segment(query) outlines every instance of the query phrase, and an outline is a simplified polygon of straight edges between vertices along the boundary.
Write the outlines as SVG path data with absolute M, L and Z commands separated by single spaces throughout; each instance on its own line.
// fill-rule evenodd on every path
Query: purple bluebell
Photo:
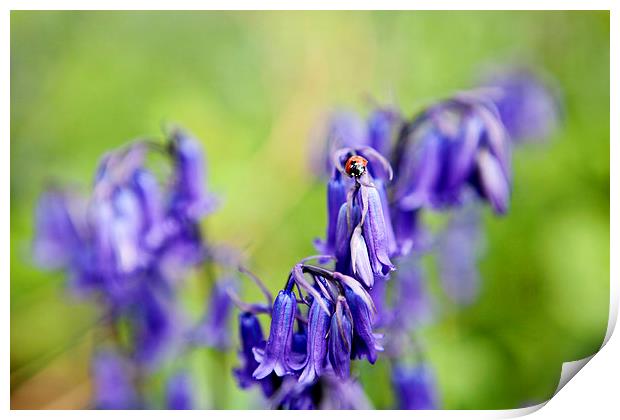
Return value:
M 326 314 L 316 298 L 309 310 L 308 322 L 307 347 L 305 366 L 299 378 L 300 383 L 308 385 L 314 382 L 323 372 L 327 351 L 327 342 L 326 337 L 329 330 L 330 322 L 330 315 Z M 323 299 L 326 306 L 331 307 L 330 303 L 327 299 Z
M 389 157 L 391 153 L 392 142 L 395 140 L 395 132 L 400 125 L 401 119 L 397 110 L 390 108 L 378 108 L 372 112 L 368 118 L 368 134 L 370 146 L 384 156 Z
M 353 231 L 351 238 L 350 245 L 351 255 L 350 255 L 352 271 L 355 276 L 368 288 L 372 288 L 374 284 L 374 276 L 368 253 L 368 249 L 366 243 L 362 234 L 362 230 L 360 226 L 357 226 Z
M 350 365 L 352 341 L 352 323 L 349 315 L 344 306 L 347 302 L 343 299 L 337 301 L 334 314 L 331 319 L 331 323 L 329 333 L 328 358 L 331 366 L 336 376 L 343 379 L 350 377 Z
M 347 180 L 343 178 L 342 174 L 338 171 L 334 170 L 331 178 L 328 182 L 327 189 L 327 230 L 325 242 L 319 240 L 315 241 L 315 245 L 320 253 L 325 255 L 334 254 L 336 243 L 336 236 L 338 217 L 341 206 L 346 202 L 347 188 Z
M 166 408 L 176 410 L 190 410 L 194 408 L 194 398 L 193 396 L 191 379 L 188 373 L 184 372 L 178 372 L 169 378 L 166 387 Z
M 174 178 L 170 205 L 171 211 L 177 214 L 181 217 L 185 217 L 191 220 L 196 220 L 200 217 L 212 211 L 217 206 L 217 200 L 205 190 L 205 173 L 206 167 L 201 147 L 198 141 L 182 131 L 177 129 L 172 134 L 171 151 L 175 164 Z
M 264 394 L 267 397 L 271 397 L 279 385 L 280 379 L 273 373 L 260 380 L 256 380 L 252 375 L 259 365 L 254 356 L 254 348 L 259 348 L 264 347 L 265 341 L 260 323 L 254 314 L 248 312 L 244 312 L 239 315 L 240 351 L 241 366 L 232 370 L 235 376 L 239 385 L 242 389 L 246 389 L 255 384 L 260 384 Z
M 122 357 L 113 350 L 103 350 L 94 356 L 92 367 L 92 373 L 94 384 L 94 395 L 93 399 L 95 408 L 100 409 L 111 409 L 115 410 L 124 409 L 134 409 L 139 408 L 139 399 L 133 381 L 133 375 L 130 364 Z
M 79 218 L 74 213 L 75 207 L 79 205 L 77 197 L 59 190 L 50 190 L 41 195 L 37 204 L 35 218 L 35 227 L 36 233 L 33 245 L 33 252 L 35 260 L 41 267 L 52 269 L 65 268 L 73 262 L 85 244 Z
M 525 68 L 507 68 L 489 74 L 480 86 L 487 89 L 487 93 L 497 108 L 502 121 L 513 141 L 518 142 L 547 139 L 559 125 L 562 111 L 557 87 L 553 81 Z
M 408 366 L 399 364 L 392 368 L 392 383 L 397 399 L 397 408 L 405 410 L 431 410 L 440 408 L 434 374 L 431 369 L 427 364 L 420 364 L 416 366 Z
M 464 93 L 430 108 L 421 114 L 402 131 L 397 147 L 396 176 L 394 191 L 394 202 L 400 211 L 412 211 L 423 208 L 437 209 L 461 205 L 465 194 L 472 188 L 500 214 L 506 213 L 509 203 L 511 184 L 511 153 L 509 140 L 495 106 L 483 96 L 472 93 Z
M 377 358 L 377 351 L 384 350 L 379 342 L 379 336 L 373 332 L 371 310 L 368 305 L 358 294 L 354 293 L 352 289 L 346 287 L 345 294 L 346 300 L 351 312 L 353 323 L 353 336 L 351 358 L 359 358 L 366 357 L 371 364 L 374 364 Z
M 386 278 L 395 268 L 390 259 L 388 237 L 380 194 L 375 187 L 369 187 L 362 185 L 358 196 L 359 205 L 362 210 L 362 224 L 363 234 L 368 250 L 370 261 L 374 274 L 379 278 Z
M 437 242 L 437 254 L 441 283 L 447 295 L 453 302 L 464 305 L 471 304 L 478 295 L 480 279 L 477 264 L 484 246 L 481 228 L 481 220 L 480 209 L 473 204 L 464 207 L 453 214 L 447 225 L 439 235 Z
M 259 364 L 253 374 L 254 379 L 263 379 L 273 371 L 279 376 L 283 376 L 290 372 L 289 362 L 290 362 L 296 306 L 296 297 L 293 291 L 285 290 L 281 290 L 273 303 L 272 314 L 272 318 L 269 338 L 264 349 L 255 349 L 255 356 Z
M 206 306 L 206 314 L 191 336 L 194 341 L 223 351 L 229 348 L 231 339 L 229 329 L 229 323 L 232 310 L 232 302 L 228 292 L 235 289 L 236 281 L 231 278 L 220 278 L 214 284 L 211 291 L 211 294 Z

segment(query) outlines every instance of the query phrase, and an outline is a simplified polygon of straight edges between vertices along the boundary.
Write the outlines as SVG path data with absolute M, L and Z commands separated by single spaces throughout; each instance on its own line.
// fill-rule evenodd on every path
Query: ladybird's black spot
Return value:
M 366 169 L 366 168 L 362 163 L 356 162 L 352 162 L 349 168 L 349 175 L 357 178 L 363 175 Z

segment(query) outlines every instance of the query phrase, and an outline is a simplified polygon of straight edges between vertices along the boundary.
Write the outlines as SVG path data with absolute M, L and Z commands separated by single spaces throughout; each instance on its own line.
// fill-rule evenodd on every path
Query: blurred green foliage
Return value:
M 483 64 L 522 60 L 546 70 L 559 81 L 565 100 L 565 127 L 548 143 L 523 147 L 514 154 L 514 193 L 510 214 L 501 219 L 485 214 L 489 250 L 481 265 L 485 283 L 478 303 L 461 311 L 449 306 L 437 286 L 440 317 L 419 334 L 437 371 L 441 397 L 446 408 L 514 408 L 549 398 L 557 384 L 562 362 L 584 357 L 599 349 L 607 326 L 609 293 L 609 12 L 29 12 L 11 13 L 11 379 L 13 407 L 80 407 L 88 400 L 88 362 L 96 313 L 89 305 L 67 298 L 63 290 L 63 275 L 38 271 L 32 264 L 29 247 L 33 231 L 33 207 L 39 193 L 51 182 L 87 187 L 101 154 L 135 137 L 160 135 L 163 123 L 178 122 L 203 140 L 209 161 L 209 185 L 223 197 L 223 206 L 205 225 L 212 241 L 233 244 L 250 255 L 250 265 L 274 290 L 279 288 L 292 264 L 313 252 L 312 239 L 323 235 L 325 223 L 324 187 L 316 182 L 308 166 L 309 138 L 323 114 L 337 105 L 368 111 L 367 94 L 380 102 L 393 101 L 411 116 L 427 102 L 473 84 Z M 237 391 L 228 371 L 235 361 L 232 350 L 229 355 L 191 355 L 204 405 L 212 406 L 204 373 L 217 378 L 222 407 L 251 407 L 256 394 Z M 390 406 L 389 379 L 382 363 L 375 368 L 362 368 L 361 377 L 378 409 Z M 246 296 L 259 297 L 249 286 Z

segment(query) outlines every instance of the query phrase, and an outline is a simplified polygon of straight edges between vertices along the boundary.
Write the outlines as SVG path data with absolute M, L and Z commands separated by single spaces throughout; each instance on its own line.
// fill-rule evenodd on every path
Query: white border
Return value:
M 3 280 L 4 292 L 4 308 L 2 315 L 4 328 L 2 354 L 4 377 L 2 389 L 6 409 L 10 407 L 10 348 L 9 343 L 10 309 L 10 271 L 9 266 L 10 238 L 9 209 L 10 179 L 10 94 L 10 10 L 32 10 L 109 9 L 126 10 L 151 9 L 164 10 L 195 9 L 199 6 L 206 6 L 213 10 L 238 10 L 242 9 L 263 10 L 277 9 L 298 10 L 326 10 L 349 9 L 353 6 L 360 10 L 372 10 L 378 7 L 388 10 L 403 10 L 407 9 L 428 10 L 450 9 L 455 10 L 549 10 L 553 9 L 590 10 L 611 10 L 611 90 L 614 94 L 611 100 L 611 130 L 611 138 L 617 139 L 611 143 L 611 215 L 618 214 L 620 192 L 618 186 L 618 171 L 613 164 L 620 161 L 618 154 L 618 118 L 619 113 L 617 75 L 620 69 L 618 65 L 618 17 L 612 1 L 597 0 L 583 1 L 540 0 L 502 1 L 477 1 L 439 0 L 431 2 L 383 0 L 379 3 L 366 0 L 350 1 L 321 0 L 292 2 L 275 0 L 262 2 L 231 0 L 217 4 L 199 4 L 195 1 L 183 0 L 168 2 L 158 0 L 144 1 L 113 0 L 103 1 L 89 1 L 87 6 L 83 1 L 67 0 L 48 2 L 38 0 L 7 1 L 0 22 L 2 60 L 0 92 L 5 93 L 0 105 L 0 128 L 4 134 L 0 152 L 0 231 L 2 235 L 0 243 L 0 276 Z M 547 405 L 543 410 L 535 411 L 546 404 L 524 409 L 500 411 L 480 411 L 390 412 L 388 416 L 396 418 L 501 418 L 521 416 L 536 411 L 534 417 L 542 419 L 583 417 L 587 415 L 597 418 L 614 418 L 620 410 L 617 387 L 620 371 L 620 340 L 611 335 L 617 319 L 619 298 L 618 265 L 614 258 L 618 253 L 618 224 L 612 217 L 611 224 L 611 287 L 610 322 L 605 340 L 606 345 L 579 374 L 579 379 L 571 381 Z M 216 418 L 250 415 L 259 419 L 284 418 L 292 413 L 277 412 L 213 411 L 208 413 L 195 411 L 191 412 L 174 412 L 174 417 L 179 416 L 203 419 L 205 415 Z M 41 415 L 52 418 L 109 418 L 110 412 L 84 411 L 11 411 L 13 417 L 30 418 Z M 152 411 L 147 414 L 155 418 L 168 418 L 172 413 L 161 411 Z M 380 410 L 354 414 L 363 417 L 376 417 L 384 415 Z M 125 419 L 141 413 L 117 412 L 113 415 Z M 295 415 L 308 419 L 314 412 L 301 412 Z M 324 413 L 320 416 L 338 416 L 333 412 Z

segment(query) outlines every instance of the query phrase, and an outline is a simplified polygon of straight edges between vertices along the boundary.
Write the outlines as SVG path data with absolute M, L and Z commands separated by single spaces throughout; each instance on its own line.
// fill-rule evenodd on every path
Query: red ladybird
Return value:
M 345 171 L 350 177 L 359 178 L 365 173 L 368 160 L 358 155 L 350 157 L 347 161 L 345 165 Z

